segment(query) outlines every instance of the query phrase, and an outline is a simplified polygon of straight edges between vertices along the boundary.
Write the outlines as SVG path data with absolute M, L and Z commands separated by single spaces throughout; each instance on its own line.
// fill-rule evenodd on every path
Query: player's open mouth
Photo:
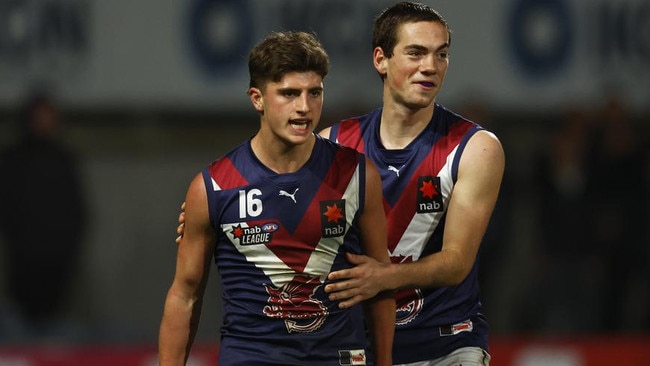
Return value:
M 417 83 L 423 86 L 429 88 L 431 88 L 435 87 L 435 84 L 431 82 L 419 82 Z
M 308 125 L 309 125 L 308 121 L 290 121 L 290 125 L 293 129 L 298 130 L 304 130 L 308 129 Z

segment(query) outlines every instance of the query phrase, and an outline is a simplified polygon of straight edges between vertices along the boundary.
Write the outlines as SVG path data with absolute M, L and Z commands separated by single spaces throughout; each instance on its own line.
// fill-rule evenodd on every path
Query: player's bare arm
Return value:
M 469 141 L 460 160 L 458 176 L 449 204 L 445 226 L 445 234 L 441 251 L 422 258 L 416 262 L 400 265 L 397 288 L 456 286 L 465 279 L 475 262 L 480 244 L 487 227 L 498 196 L 505 165 L 505 156 L 500 142 L 491 132 L 479 131 Z
M 411 263 L 386 265 L 364 256 L 348 255 L 349 261 L 357 266 L 353 268 L 330 273 L 329 279 L 339 281 L 326 286 L 325 291 L 330 292 L 330 299 L 340 301 L 342 306 L 352 306 L 362 299 L 369 297 L 382 290 L 395 290 L 404 288 L 454 286 L 463 281 L 475 261 L 480 243 L 488 224 L 497 199 L 505 164 L 505 156 L 500 142 L 493 134 L 486 131 L 479 131 L 470 139 L 461 158 L 458 176 L 449 204 L 442 249 L 438 252 Z
M 184 365 L 188 356 L 198 324 L 204 292 L 211 261 L 213 250 L 214 232 L 210 225 L 208 211 L 206 190 L 201 173 L 193 179 L 187 192 L 184 218 L 185 224 L 184 233 L 178 247 L 175 275 L 165 301 L 164 311 L 159 334 L 159 351 L 160 365 Z
M 376 168 L 369 159 L 365 157 L 366 161 L 366 193 L 363 212 L 360 217 L 361 243 L 365 254 L 380 263 L 386 264 L 390 262 L 387 249 L 387 226 L 382 204 L 382 188 L 380 176 Z M 384 292 L 370 298 L 364 302 L 364 310 L 369 328 L 375 354 L 375 362 L 377 366 L 384 365 L 388 366 L 392 365 L 392 348 L 396 311 L 395 299 L 392 292 Z

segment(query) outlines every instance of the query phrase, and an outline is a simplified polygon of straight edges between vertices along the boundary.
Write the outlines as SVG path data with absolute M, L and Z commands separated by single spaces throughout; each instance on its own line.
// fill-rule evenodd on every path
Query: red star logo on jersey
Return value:
M 236 226 L 232 226 L 232 231 L 234 238 L 241 238 L 243 235 L 243 230 L 240 223 Z
M 422 192 L 422 196 L 424 197 L 428 197 L 429 199 L 433 199 L 435 196 L 439 194 L 439 193 L 432 181 L 422 181 L 422 186 L 419 190 Z
M 443 199 L 443 195 L 441 191 L 441 182 L 440 177 L 434 176 L 418 176 L 416 208 L 416 213 L 426 213 L 441 212 L 444 210 Z
M 341 212 L 341 208 L 338 207 L 336 203 L 335 203 L 331 206 L 326 206 L 327 208 L 326 212 L 322 214 L 327 217 L 327 222 L 332 222 L 336 223 L 339 219 L 343 218 L 343 216 Z
M 324 238 L 330 238 L 344 235 L 347 227 L 346 220 L 345 203 L 345 199 L 340 199 L 336 200 L 328 200 L 320 201 L 321 222 L 322 236 Z

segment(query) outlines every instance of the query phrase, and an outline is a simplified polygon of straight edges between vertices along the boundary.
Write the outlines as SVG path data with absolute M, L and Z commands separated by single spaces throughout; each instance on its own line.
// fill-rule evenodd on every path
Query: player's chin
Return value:
M 434 101 L 434 97 L 432 97 L 428 95 L 421 95 L 423 96 L 414 97 L 404 103 L 409 109 L 413 109 L 414 110 L 426 108 L 430 106 Z

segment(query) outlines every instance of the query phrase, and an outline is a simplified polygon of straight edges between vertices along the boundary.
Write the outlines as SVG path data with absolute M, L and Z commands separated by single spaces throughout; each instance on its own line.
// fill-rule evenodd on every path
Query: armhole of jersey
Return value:
M 339 123 L 332 125 L 329 132 L 329 136 L 327 138 L 332 141 L 337 142 L 337 137 L 340 125 Z
M 456 183 L 457 179 L 459 165 L 460 159 L 465 148 L 470 138 L 477 132 L 484 129 L 477 125 L 468 131 L 462 138 L 456 149 L 456 152 L 452 164 L 452 179 L 454 184 Z
M 366 159 L 365 155 L 359 153 L 357 154 L 359 162 L 358 166 L 359 178 L 359 190 L 358 188 L 359 196 L 359 215 L 363 213 L 365 206 L 366 184 Z
M 209 219 L 212 226 L 215 227 L 215 219 L 213 216 L 216 211 L 213 208 L 215 204 L 214 199 L 215 201 L 213 182 L 210 174 L 209 167 L 207 167 L 202 170 L 202 174 L 205 188 L 206 192 L 208 207 Z

